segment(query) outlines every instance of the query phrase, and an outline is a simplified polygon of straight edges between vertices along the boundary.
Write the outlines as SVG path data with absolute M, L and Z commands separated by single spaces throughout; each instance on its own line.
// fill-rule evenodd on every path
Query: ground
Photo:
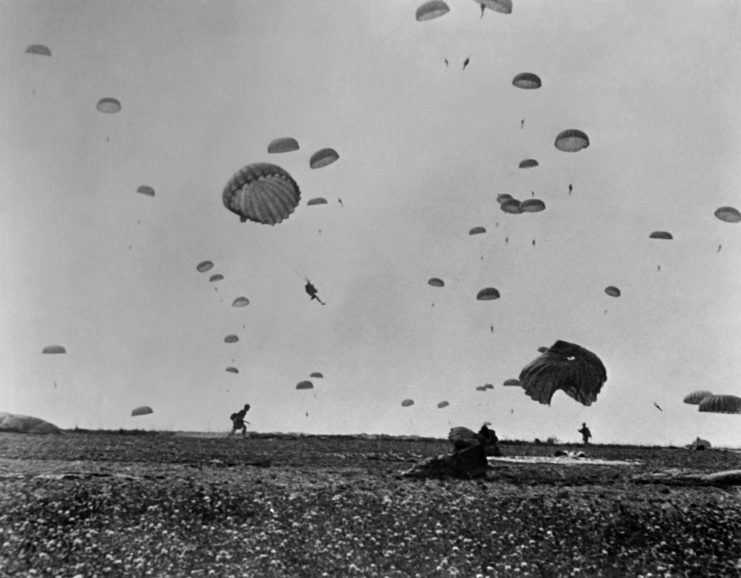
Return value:
M 486 480 L 412 480 L 399 475 L 421 459 L 450 451 L 445 440 L 322 436 L 254 435 L 246 439 L 149 432 L 71 432 L 58 436 L 0 435 L 0 576 L 246 576 L 250 577 L 499 576 L 741 576 L 741 493 L 735 488 L 642 484 L 631 480 L 633 475 L 676 467 L 701 472 L 741 469 L 741 453 L 725 450 L 689 451 L 684 449 L 594 445 L 585 450 L 592 458 L 640 460 L 639 465 L 625 466 L 497 463 Z M 553 456 L 554 446 L 501 442 L 506 456 Z

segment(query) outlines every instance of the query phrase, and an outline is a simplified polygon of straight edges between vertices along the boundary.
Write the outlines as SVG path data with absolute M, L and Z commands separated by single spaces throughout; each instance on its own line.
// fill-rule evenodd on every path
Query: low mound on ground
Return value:
M 0 431 L 20 433 L 45 434 L 55 434 L 63 432 L 57 426 L 40 418 L 30 416 L 8 413 L 0 413 Z

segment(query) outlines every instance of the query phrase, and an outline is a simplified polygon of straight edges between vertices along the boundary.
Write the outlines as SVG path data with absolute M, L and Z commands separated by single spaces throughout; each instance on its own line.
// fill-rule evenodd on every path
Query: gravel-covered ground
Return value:
M 639 466 L 504 464 L 494 467 L 487 480 L 410 480 L 398 475 L 421 458 L 450 451 L 445 441 L 273 436 L 223 439 L 163 434 L 68 433 L 62 436 L 0 435 L 0 576 L 291 576 L 471 576 L 741 576 L 741 495 L 738 490 L 632 483 L 631 475 L 674 467 L 706 472 L 741 468 L 741 454 L 727 451 L 690 452 L 682 449 L 593 446 L 586 451 L 594 458 L 642 460 Z M 505 455 L 552 455 L 554 447 L 503 443 Z

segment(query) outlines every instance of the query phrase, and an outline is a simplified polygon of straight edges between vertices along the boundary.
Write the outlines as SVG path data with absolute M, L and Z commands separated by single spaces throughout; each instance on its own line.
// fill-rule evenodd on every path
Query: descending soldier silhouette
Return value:
M 468 65 L 469 65 L 470 61 L 470 57 L 467 57 L 464 61 L 462 68 L 462 70 L 465 70 Z
M 318 292 L 315 286 L 307 279 L 306 280 L 305 290 L 312 300 L 316 300 L 323 305 L 327 304 L 321 300 L 318 295 Z

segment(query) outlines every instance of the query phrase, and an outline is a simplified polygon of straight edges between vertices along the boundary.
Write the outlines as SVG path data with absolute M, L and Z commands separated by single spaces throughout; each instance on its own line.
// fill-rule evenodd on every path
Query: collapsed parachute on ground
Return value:
M 698 408 L 700 412 L 736 414 L 741 414 L 741 397 L 733 395 L 712 395 L 703 399 L 699 404 Z
M 515 87 L 523 89 L 539 89 L 542 85 L 541 80 L 537 75 L 533 73 L 529 73 L 525 72 L 516 75 L 513 80 L 512 83 Z
M 244 307 L 250 304 L 250 302 L 248 298 L 244 297 L 238 297 L 233 301 L 232 306 L 235 307 Z
M 203 273 L 207 272 L 213 268 L 214 267 L 214 263 L 210 261 L 202 261 L 204 262 L 200 262 L 197 266 L 197 271 Z
M 498 13 L 507 14 L 511 14 L 513 6 L 512 0 L 473 0 L 477 3 L 486 8 Z
M 28 46 L 25 51 L 26 53 L 45 56 L 51 56 L 51 51 L 47 46 L 39 44 L 34 44 Z
M 521 169 L 531 168 L 539 166 L 539 164 L 537 160 L 533 159 L 525 159 L 521 161 L 520 162 L 518 166 Z
M 64 432 L 55 425 L 42 419 L 36 417 L 24 415 L 8 413 L 0 413 L 0 432 L 24 433 L 31 434 L 59 434 Z
M 477 294 L 476 299 L 482 301 L 494 300 L 499 299 L 501 295 L 497 289 L 492 287 L 488 287 L 480 290 Z
M 449 7 L 443 0 L 431 0 L 424 3 L 417 8 L 415 17 L 417 21 L 426 21 L 434 19 L 444 15 L 450 11 Z
M 305 390 L 311 389 L 315 388 L 312 382 L 307 380 L 299 381 L 296 385 L 296 390 Z
M 691 393 L 684 397 L 683 402 L 687 404 L 694 405 L 698 405 L 704 399 L 714 394 L 710 391 L 706 390 L 698 390 Z
M 501 205 L 503 203 L 507 201 L 513 200 L 513 199 L 512 195 L 505 193 L 501 193 L 503 194 L 498 194 L 496 198 L 497 202 Z
M 519 377 L 522 386 L 528 396 L 542 404 L 550 404 L 553 394 L 560 389 L 577 401 L 587 406 L 593 403 L 607 378 L 606 370 L 601 360 L 593 353 L 578 345 L 558 340 L 544 353 L 523 368 Z
M 210 275 L 209 281 L 212 282 L 216 282 L 220 281 L 224 279 L 224 276 L 221 274 L 215 274 L 211 276 Z
M 226 372 L 235 373 L 233 374 L 238 374 L 239 372 L 238 368 L 234 367 L 227 367 L 226 370 Z
M 614 286 L 607 286 L 604 291 L 607 295 L 613 297 L 620 297 L 621 293 L 620 289 Z
M 300 191 L 298 185 L 288 173 L 279 166 L 267 163 L 253 163 L 238 170 L 225 186 L 222 196 L 223 203 L 226 208 L 240 217 L 241 223 L 249 220 L 257 223 L 274 225 L 286 219 L 296 208 L 300 199 Z
M 725 222 L 732 223 L 736 223 L 741 222 L 741 214 L 738 210 L 733 207 L 726 206 L 718 208 L 714 213 L 715 217 Z
M 673 239 L 673 235 L 669 232 L 665 231 L 653 231 L 649 236 L 650 239 L 656 239 L 671 240 Z
M 568 129 L 559 133 L 555 140 L 555 145 L 557 149 L 566 152 L 577 152 L 588 147 L 590 144 L 589 137 L 583 131 L 576 129 Z
M 411 399 L 406 399 L 401 402 L 401 406 L 404 407 L 409 407 L 413 405 L 414 405 L 414 401 Z
M 224 340 L 225 343 L 237 343 L 239 340 L 238 336 L 234 334 L 230 334 L 225 337 Z
M 131 416 L 139 416 L 146 415 L 154 413 L 153 412 L 152 408 L 148 406 L 141 406 L 134 408 L 131 412 Z
M 511 198 L 501 202 L 500 207 L 503 212 L 511 214 L 521 214 L 523 211 L 520 200 Z
M 277 138 L 270 142 L 266 151 L 271 154 L 291 152 L 294 151 L 299 150 L 299 144 L 296 139 L 289 137 L 280 137 L 282 138 Z
M 150 186 L 142 185 L 137 188 L 137 193 L 152 197 L 156 196 L 155 195 L 155 190 Z
M 472 228 L 469 230 L 469 235 L 475 235 L 482 234 L 486 233 L 486 229 L 481 226 L 477 226 Z
M 102 113 L 108 114 L 112 114 L 120 112 L 122 108 L 120 101 L 114 98 L 107 97 L 99 100 L 96 106 L 97 110 Z
M 43 348 L 42 351 L 43 354 L 65 354 L 66 350 L 64 346 L 58 345 L 51 345 Z
M 447 407 L 450 405 L 448 401 L 442 401 L 437 404 L 437 408 L 442 409 Z
M 435 287 L 444 287 L 445 285 L 444 281 L 442 279 L 436 278 L 431 278 L 427 281 L 429 285 Z
M 510 379 L 506 379 L 503 383 L 504 386 L 520 386 L 521 384 L 520 379 L 511 378 Z
M 527 199 L 520 204 L 521 211 L 531 213 L 544 211 L 546 207 L 545 203 L 539 199 Z
M 313 154 L 310 159 L 310 167 L 313 169 L 318 169 L 330 165 L 339 159 L 339 154 L 332 148 L 323 148 Z
M 310 375 L 310 377 L 315 378 L 322 378 L 324 377 L 322 373 L 320 372 L 312 372 Z

